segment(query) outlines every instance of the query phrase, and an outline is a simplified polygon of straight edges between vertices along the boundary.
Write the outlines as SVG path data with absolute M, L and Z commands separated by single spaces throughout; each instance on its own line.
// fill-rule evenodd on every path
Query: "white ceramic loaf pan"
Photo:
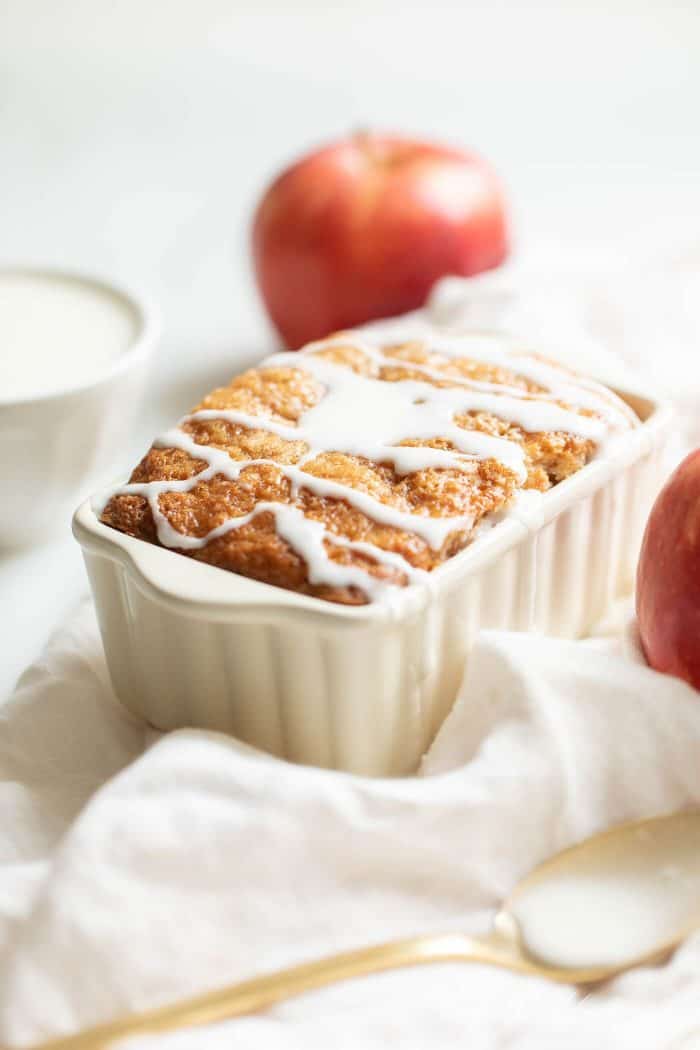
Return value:
M 535 498 L 480 536 L 471 546 L 431 574 L 429 585 L 398 590 L 396 603 L 346 607 L 246 579 L 117 532 L 99 522 L 88 502 L 74 516 L 74 532 L 83 549 L 114 689 L 125 706 L 160 729 L 194 726 L 223 731 L 287 760 L 357 773 L 382 776 L 412 774 L 454 701 L 476 631 L 487 627 L 541 632 L 571 638 L 584 634 L 613 600 L 631 588 L 643 526 L 663 472 L 662 451 L 670 410 L 646 397 L 622 393 L 644 421 L 641 427 L 620 437 L 608 453 L 544 495 Z

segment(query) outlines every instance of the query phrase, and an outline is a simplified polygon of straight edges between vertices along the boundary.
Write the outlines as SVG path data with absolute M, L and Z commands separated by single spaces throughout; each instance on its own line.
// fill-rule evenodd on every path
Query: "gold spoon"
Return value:
M 211 1023 L 259 1011 L 282 1000 L 337 982 L 386 970 L 438 962 L 477 962 L 570 984 L 594 984 L 636 966 L 662 960 L 700 923 L 700 810 L 619 825 L 566 850 L 534 869 L 519 883 L 494 920 L 492 931 L 481 939 L 458 933 L 426 935 L 355 950 L 254 978 L 247 981 L 42 1044 L 41 1050 L 99 1050 L 122 1038 Z

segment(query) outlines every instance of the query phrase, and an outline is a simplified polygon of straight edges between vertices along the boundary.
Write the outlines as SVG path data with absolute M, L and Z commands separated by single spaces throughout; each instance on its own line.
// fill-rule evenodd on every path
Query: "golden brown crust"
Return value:
M 181 427 L 196 445 L 218 448 L 234 461 L 273 460 L 244 466 L 235 480 L 218 473 L 197 482 L 186 491 L 168 490 L 159 495 L 158 507 L 173 528 L 188 537 L 203 537 L 231 518 L 250 514 L 262 501 L 296 505 L 308 518 L 323 522 L 329 535 L 366 543 L 402 556 L 412 567 L 430 571 L 463 548 L 482 518 L 507 506 L 521 484 L 514 473 L 496 460 L 464 459 L 464 469 L 432 468 L 401 476 L 390 462 L 379 463 L 342 452 L 326 451 L 303 463 L 304 473 L 350 486 L 399 511 L 431 517 L 472 516 L 473 528 L 452 532 L 438 551 L 415 533 L 383 525 L 343 500 L 320 496 L 301 486 L 295 497 L 290 480 L 274 465 L 296 465 L 309 450 L 305 442 L 215 417 L 186 420 Z M 197 560 L 276 585 L 344 604 L 362 604 L 368 599 L 359 588 L 311 584 L 304 559 L 275 532 L 275 515 L 262 509 L 251 520 L 195 549 L 181 551 Z M 391 383 L 411 378 L 443 387 L 475 380 L 513 388 L 536 397 L 543 389 L 513 370 L 466 359 L 447 358 L 414 342 L 384 349 L 383 355 L 396 364 L 379 363 L 350 343 L 336 343 L 316 351 L 321 357 L 365 375 Z M 325 395 L 322 384 L 306 371 L 277 365 L 245 372 L 206 396 L 194 411 L 234 409 L 291 427 Z M 528 476 L 524 487 L 544 491 L 584 466 L 595 450 L 594 442 L 566 432 L 528 433 L 508 419 L 489 412 L 468 412 L 454 418 L 457 425 L 514 441 L 523 446 Z M 151 447 L 131 475 L 130 482 L 185 481 L 206 470 L 207 462 L 177 448 Z M 155 544 L 158 540 L 153 515 L 144 495 L 122 493 L 111 497 L 100 520 L 118 530 Z M 332 562 L 363 567 L 372 576 L 405 585 L 409 578 L 399 567 L 376 561 L 367 553 L 326 541 L 323 546 Z M 403 444 L 456 451 L 446 438 L 404 441 Z M 418 365 L 441 375 L 428 376 Z

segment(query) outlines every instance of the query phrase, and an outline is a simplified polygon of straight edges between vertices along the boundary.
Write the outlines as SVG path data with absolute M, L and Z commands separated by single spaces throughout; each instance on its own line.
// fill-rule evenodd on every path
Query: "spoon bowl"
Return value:
M 521 949 L 528 957 L 546 965 L 570 969 L 597 967 L 620 971 L 668 953 L 700 924 L 700 812 L 686 812 L 625 824 L 581 842 L 538 866 L 518 884 L 503 908 L 517 923 Z

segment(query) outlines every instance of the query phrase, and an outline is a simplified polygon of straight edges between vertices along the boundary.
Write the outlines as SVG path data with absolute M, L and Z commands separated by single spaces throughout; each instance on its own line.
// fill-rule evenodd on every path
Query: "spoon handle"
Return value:
M 346 952 L 258 977 L 154 1010 L 134 1015 L 72 1035 L 40 1044 L 33 1050 L 101 1050 L 116 1040 L 136 1035 L 153 1034 L 177 1028 L 207 1024 L 256 1012 L 278 1002 L 333 983 L 382 971 L 429 963 L 453 961 L 471 961 L 521 969 L 517 956 L 508 952 L 501 943 L 476 940 L 460 934 L 444 934 L 406 939 Z

